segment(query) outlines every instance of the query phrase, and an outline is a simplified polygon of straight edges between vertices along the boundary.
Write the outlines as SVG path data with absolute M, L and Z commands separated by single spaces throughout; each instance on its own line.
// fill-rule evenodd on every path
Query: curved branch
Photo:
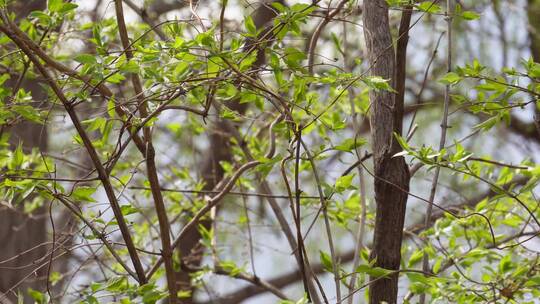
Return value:
M 325 26 L 331 22 L 334 16 L 338 14 L 346 3 L 349 1 L 347 0 L 342 0 L 338 5 L 333 11 L 328 13 L 323 20 L 319 23 L 317 27 L 313 33 L 310 40 L 308 50 L 308 68 L 309 74 L 313 74 L 314 58 L 316 45 L 319 39 L 321 33 Z

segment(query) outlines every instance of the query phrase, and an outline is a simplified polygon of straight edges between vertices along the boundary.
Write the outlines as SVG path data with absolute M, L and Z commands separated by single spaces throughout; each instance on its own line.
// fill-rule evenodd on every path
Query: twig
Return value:
M 266 290 L 270 292 L 275 295 L 281 299 L 286 300 L 290 299 L 278 288 L 254 275 L 253 276 L 245 273 L 241 272 L 237 274 L 232 274 L 221 267 L 219 267 L 213 272 L 221 275 L 226 275 L 231 277 L 249 282 Z
M 333 240 L 329 219 L 327 211 L 327 202 L 325 198 L 324 193 L 315 162 L 307 146 L 304 141 L 300 138 L 298 138 L 303 147 L 311 165 L 317 188 L 319 193 L 322 212 L 323 214 L 328 241 L 332 262 L 334 279 L 336 291 L 336 297 L 339 303 L 341 300 L 340 280 L 339 269 L 339 262 L 336 255 Z
M 308 68 L 309 74 L 313 74 L 314 58 L 316 45 L 322 31 L 326 25 L 332 21 L 333 17 L 339 13 L 343 7 L 349 0 L 342 0 L 338 5 L 332 12 L 328 11 L 327 15 L 324 18 L 318 25 L 312 35 L 309 43 L 308 54 Z
M 297 143 L 294 170 L 295 201 L 295 208 L 291 211 L 293 211 L 293 216 L 295 221 L 297 237 L 297 244 L 298 248 L 295 250 L 298 254 L 300 267 L 300 271 L 302 275 L 302 279 L 304 284 L 304 290 L 306 294 L 308 302 L 311 302 L 311 297 L 308 286 L 308 281 L 305 268 L 304 257 L 304 253 L 305 249 L 302 235 L 301 226 L 301 203 L 300 194 L 301 194 L 299 178 L 300 153 L 301 141 L 301 128 L 297 128 L 296 139 Z
M 447 22 L 447 62 L 447 72 L 452 72 L 452 31 L 451 0 L 446 0 L 446 6 L 445 18 Z M 445 147 L 448 125 L 448 116 L 450 100 L 450 84 L 447 84 L 445 88 L 444 105 L 443 115 L 441 125 L 441 133 L 439 145 L 439 150 L 441 150 Z M 432 182 L 429 199 L 429 203 L 426 211 L 424 223 L 426 227 L 430 223 L 433 210 L 433 206 L 432 202 L 434 201 L 437 188 L 440 169 L 438 165 L 435 170 Z M 424 253 L 422 264 L 422 270 L 426 272 L 430 270 L 429 263 L 429 256 L 425 251 Z M 426 296 L 424 292 L 420 296 L 419 303 L 424 304 L 426 301 Z

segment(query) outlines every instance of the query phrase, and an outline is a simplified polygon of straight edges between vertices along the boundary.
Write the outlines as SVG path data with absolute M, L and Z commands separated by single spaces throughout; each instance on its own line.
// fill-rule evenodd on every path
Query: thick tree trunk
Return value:
M 400 148 L 392 133 L 401 133 L 402 116 L 399 110 L 403 105 L 397 104 L 395 94 L 387 91 L 379 91 L 371 90 L 370 95 L 371 107 L 370 120 L 374 160 L 376 215 L 373 245 L 371 256 L 375 261 L 374 266 L 392 270 L 398 270 L 400 265 L 400 254 L 409 180 L 409 172 L 403 157 L 392 157 L 395 153 L 399 152 Z M 390 80 L 390 85 L 395 88 L 395 57 L 388 17 L 388 6 L 385 0 L 364 1 L 364 32 L 367 46 L 370 74 Z M 386 278 L 377 280 L 370 285 L 370 303 L 378 304 L 384 301 L 391 304 L 397 303 L 398 281 L 398 274 Z

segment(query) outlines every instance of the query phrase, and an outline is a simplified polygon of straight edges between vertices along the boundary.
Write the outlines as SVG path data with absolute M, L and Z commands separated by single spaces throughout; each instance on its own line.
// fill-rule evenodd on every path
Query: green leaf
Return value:
M 278 2 L 272 2 L 271 5 L 273 7 L 279 12 L 282 13 L 287 11 L 287 8 L 282 4 Z
M 493 116 L 495 117 L 491 117 L 480 123 L 474 126 L 473 128 L 482 130 L 486 131 L 490 129 L 498 123 L 502 119 L 498 116 Z
M 400 145 L 404 150 L 409 152 L 413 150 L 411 148 L 408 144 L 405 138 L 404 138 L 398 134 L 399 133 L 394 132 L 394 136 Z M 396 156 L 395 154 L 394 157 Z M 406 152 L 405 154 L 407 154 Z
M 231 120 L 235 119 L 237 114 L 233 111 L 227 108 L 224 109 L 223 108 L 220 114 L 220 117 L 224 119 L 228 119 Z
M 114 118 L 116 116 L 115 113 L 116 113 L 115 110 L 116 106 L 114 96 L 112 96 L 107 102 L 107 112 L 110 118 Z
M 139 73 L 140 69 L 140 67 L 138 63 L 133 60 L 131 60 L 122 64 L 118 67 L 119 71 L 126 73 Z
M 532 78 L 540 78 L 540 63 L 533 62 L 530 66 L 527 71 L 528 75 Z
M 417 5 L 417 8 L 422 11 L 429 13 L 437 13 L 441 12 L 441 7 L 438 5 L 434 4 L 434 2 L 432 1 L 425 1 L 427 2 L 423 2 Z
M 114 277 L 110 279 L 107 283 L 106 290 L 113 292 L 122 292 L 127 290 L 129 286 L 129 283 L 126 277 L 122 276 L 118 277 Z
M 436 274 L 438 273 L 441 268 L 443 260 L 443 258 L 442 257 L 438 257 L 435 263 L 434 264 L 432 270 L 433 268 L 433 273 Z
M 215 39 L 213 35 L 213 30 L 209 30 L 209 31 L 198 34 L 195 39 L 201 46 L 212 47 L 215 43 Z
M 12 158 L 11 164 L 12 168 L 20 168 L 24 161 L 24 155 L 22 147 L 22 142 L 19 142 L 18 146 L 17 147 L 13 153 Z
M 393 273 L 394 271 L 387 269 L 386 269 L 379 267 L 374 267 L 365 264 L 361 265 L 360 265 L 356 268 L 356 272 L 361 273 L 365 273 L 373 277 L 378 278 L 387 276 Z
M 322 251 L 319 251 L 320 255 L 320 259 L 323 266 L 326 271 L 331 272 L 333 271 L 333 265 L 331 257 L 326 253 Z
M 189 74 L 190 63 L 184 61 L 180 61 L 176 66 L 174 70 L 174 74 L 178 80 L 181 80 L 182 79 Z
M 52 18 L 46 13 L 42 11 L 34 11 L 30 13 L 30 16 L 34 18 L 37 18 L 42 25 L 47 26 L 51 24 L 52 22 Z
M 220 261 L 219 266 L 220 267 L 226 271 L 232 276 L 234 277 L 241 273 L 242 273 L 242 269 L 237 266 L 235 262 L 231 261 Z
M 63 4 L 59 10 L 58 12 L 61 14 L 64 14 L 72 10 L 75 10 L 78 6 L 77 4 L 73 3 L 63 3 Z
M 239 67 L 240 71 L 245 71 L 248 69 L 256 62 L 257 58 L 258 51 L 256 50 L 254 50 L 246 57 L 240 62 Z
M 83 124 L 88 125 L 88 131 L 92 132 L 93 131 L 100 130 L 102 133 L 107 123 L 107 119 L 103 117 L 96 117 L 91 119 L 83 121 Z
M 38 123 L 43 123 L 43 120 L 39 112 L 36 108 L 29 105 L 13 105 L 12 110 L 13 108 L 13 111 L 22 116 L 26 119 L 33 122 Z
M 142 298 L 144 304 L 154 304 L 161 299 L 165 297 L 166 297 L 167 294 L 163 292 L 155 291 L 157 290 L 154 290 L 144 293 L 143 298 L 143 300 Z
M 438 81 L 446 85 L 450 85 L 459 83 L 462 79 L 457 73 L 453 72 L 449 72 Z
M 425 285 L 429 284 L 429 278 L 428 278 L 422 274 L 414 272 L 407 272 L 407 276 L 412 283 L 419 283 Z
M 183 299 L 191 297 L 192 293 L 191 290 L 179 290 L 177 294 L 178 298 Z
M 96 292 L 102 289 L 103 287 L 103 283 L 99 282 L 92 282 L 90 285 L 90 290 L 95 293 Z
M 63 5 L 63 0 L 48 0 L 48 10 L 51 12 L 59 12 Z
M 237 95 L 238 91 L 235 85 L 234 85 L 230 83 L 225 83 L 225 85 L 216 90 L 216 96 L 226 100 L 234 98 Z
M 244 20 L 244 25 L 247 31 L 250 35 L 251 36 L 256 36 L 257 34 L 257 29 L 253 20 L 251 16 L 247 16 Z
M 91 295 L 90 295 L 85 298 L 85 300 L 81 303 L 88 304 L 99 304 L 99 302 L 96 297 L 95 297 Z
M 388 79 L 383 79 L 382 77 L 378 76 L 370 76 L 362 79 L 363 82 L 369 87 L 376 90 L 381 90 L 393 92 L 394 91 L 390 85 Z
M 355 138 L 350 138 L 345 140 L 338 145 L 334 147 L 335 150 L 339 150 L 340 151 L 353 153 L 352 151 L 357 148 L 366 144 L 367 140 L 363 138 L 359 138 L 353 139 Z
M 117 84 L 123 81 L 125 78 L 122 74 L 116 73 L 109 77 L 108 76 L 106 81 L 110 83 Z
M 222 68 L 220 64 L 224 61 L 218 56 L 213 56 L 208 59 L 207 71 L 208 75 L 206 76 L 210 77 L 214 77 L 217 76 L 218 73 Z
M 121 211 L 124 216 L 131 215 L 129 214 L 134 214 L 139 212 L 139 210 L 131 205 L 122 205 L 121 207 Z
M 93 64 L 97 63 L 96 56 L 97 55 L 85 54 L 80 54 L 76 56 L 75 56 L 74 60 L 80 63 L 87 64 Z
M 414 266 L 417 263 L 422 259 L 424 255 L 424 251 L 422 250 L 418 250 L 414 252 L 409 259 L 408 263 L 408 267 Z
M 305 52 L 303 52 L 293 47 L 289 47 L 285 49 L 285 53 L 284 60 L 287 65 L 291 68 L 296 69 L 300 67 L 303 60 L 307 58 Z
M 530 287 L 536 286 L 540 286 L 540 274 L 529 279 L 525 284 L 525 286 Z
M 410 289 L 412 292 L 419 293 L 425 292 L 429 287 L 429 283 L 430 283 L 429 279 L 422 274 L 418 273 L 413 273 L 409 272 L 408 271 L 407 276 L 410 282 Z
M 499 265 L 499 270 L 501 273 L 505 273 L 509 271 L 514 268 L 514 264 L 512 262 L 512 254 L 508 254 L 500 260 Z
M 350 188 L 351 186 L 352 181 L 354 177 L 354 174 L 350 174 L 348 175 L 342 176 L 337 179 L 335 184 L 335 188 L 338 193 L 342 192 L 345 190 Z
M 34 299 L 35 303 L 39 304 L 46 303 L 46 297 L 44 293 L 38 291 L 31 288 L 28 288 L 28 294 Z
M 50 273 L 49 278 L 50 283 L 54 286 L 58 282 L 63 278 L 62 274 L 56 271 L 54 271 Z
M 480 15 L 478 13 L 471 11 L 463 11 L 461 15 L 461 17 L 467 20 L 475 20 L 480 18 Z
M 77 200 L 83 202 L 95 202 L 95 201 L 92 197 L 96 190 L 96 188 L 84 186 L 80 186 L 82 187 L 77 187 L 72 193 L 72 197 Z

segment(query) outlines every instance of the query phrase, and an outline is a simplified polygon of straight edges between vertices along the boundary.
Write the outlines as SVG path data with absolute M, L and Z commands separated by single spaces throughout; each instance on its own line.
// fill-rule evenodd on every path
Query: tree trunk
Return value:
M 370 121 L 374 160 L 376 215 L 371 259 L 376 261 L 374 266 L 392 270 L 398 270 L 400 265 L 400 254 L 409 180 L 409 171 L 403 157 L 391 157 L 401 150 L 392 133 L 401 133 L 402 115 L 399 110 L 403 105 L 401 101 L 397 102 L 395 94 L 391 92 L 370 90 L 370 96 L 371 108 Z M 395 57 L 388 17 L 388 6 L 385 0 L 364 1 L 364 32 L 366 39 L 369 67 L 371 76 L 379 76 L 390 81 L 390 85 L 395 88 Z M 370 303 L 377 304 L 382 302 L 397 303 L 398 283 L 398 274 L 374 281 L 370 286 Z

